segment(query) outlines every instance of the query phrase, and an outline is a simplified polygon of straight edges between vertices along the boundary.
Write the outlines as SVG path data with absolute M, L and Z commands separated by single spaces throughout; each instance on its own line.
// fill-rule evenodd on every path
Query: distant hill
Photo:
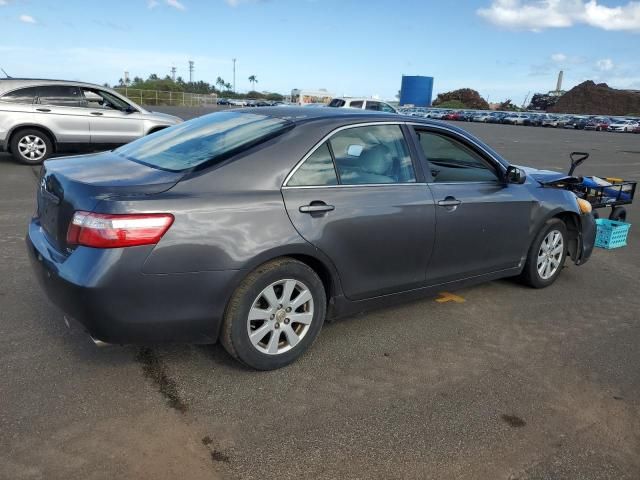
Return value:
M 597 84 L 592 81 L 585 81 L 572 89 L 560 97 L 554 106 L 550 107 L 547 111 L 559 113 L 593 114 L 606 115 L 614 115 L 621 116 L 640 113 L 640 92 L 629 90 L 620 90 L 611 88 L 605 83 Z

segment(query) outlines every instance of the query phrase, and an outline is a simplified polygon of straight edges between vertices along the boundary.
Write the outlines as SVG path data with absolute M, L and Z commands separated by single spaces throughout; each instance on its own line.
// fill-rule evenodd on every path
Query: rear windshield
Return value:
M 235 112 L 219 112 L 197 118 L 150 135 L 116 149 L 115 152 L 131 160 L 164 170 L 181 171 L 217 164 L 257 144 L 282 133 L 292 127 L 292 123 L 286 120 L 255 114 Z

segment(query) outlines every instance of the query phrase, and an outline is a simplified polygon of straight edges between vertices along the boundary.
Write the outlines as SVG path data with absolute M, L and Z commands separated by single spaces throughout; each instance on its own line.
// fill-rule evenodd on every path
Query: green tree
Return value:
M 440 103 L 438 103 L 437 107 L 440 108 L 461 109 L 469 108 L 467 106 L 467 105 L 459 100 L 447 100 Z
M 252 75 L 247 78 L 252 85 L 252 90 L 256 91 L 255 90 L 255 84 L 259 82 L 258 81 L 257 78 L 255 74 Z
M 219 75 L 216 80 L 216 84 L 220 89 L 220 90 L 224 89 L 224 88 L 226 85 L 225 81 Z

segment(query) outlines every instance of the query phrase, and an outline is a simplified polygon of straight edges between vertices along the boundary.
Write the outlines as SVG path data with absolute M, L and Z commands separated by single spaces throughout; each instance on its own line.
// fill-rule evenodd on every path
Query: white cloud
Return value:
M 583 18 L 584 22 L 592 26 L 606 30 L 633 31 L 640 32 L 640 2 L 636 1 L 631 1 L 624 6 L 610 7 L 598 4 L 596 0 L 590 0 L 585 6 Z
M 35 18 L 29 15 L 23 14 L 24 15 L 20 15 L 19 20 L 24 23 L 32 24 L 36 24 L 37 22 Z
M 598 70 L 603 71 L 609 71 L 613 70 L 615 66 L 613 61 L 608 58 L 604 58 L 606 59 L 601 59 L 596 62 L 596 66 Z
M 8 5 L 8 1 L 6 0 L 0 0 L 0 6 L 4 6 Z
M 570 27 L 576 24 L 584 24 L 601 29 L 636 32 L 640 32 L 640 1 L 632 0 L 623 5 L 615 6 L 608 6 L 598 3 L 599 0 L 526 0 L 492 0 L 491 4 L 486 8 L 477 9 L 477 14 L 489 22 L 502 27 L 520 30 L 540 31 L 547 28 L 563 28 Z
M 566 61 L 567 60 L 567 56 L 565 54 L 561 53 L 556 53 L 552 55 L 551 56 L 551 60 L 556 63 L 562 63 Z
M 166 0 L 166 4 L 169 6 L 179 10 L 184 10 L 186 9 L 184 5 L 178 0 Z
M 156 8 L 159 4 L 158 0 L 147 0 L 147 7 L 148 9 L 152 9 Z

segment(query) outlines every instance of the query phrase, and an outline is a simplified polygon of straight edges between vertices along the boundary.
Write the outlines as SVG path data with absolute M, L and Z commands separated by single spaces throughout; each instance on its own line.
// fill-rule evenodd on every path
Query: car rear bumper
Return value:
M 28 253 L 37 279 L 51 301 L 69 317 L 83 325 L 91 337 L 102 342 L 114 344 L 172 342 L 212 343 L 216 341 L 226 305 L 239 271 L 234 270 L 199 272 L 179 274 L 142 274 L 140 267 L 153 247 L 132 247 L 125 249 L 98 249 L 79 247 L 73 254 L 66 256 L 57 251 L 49 242 L 35 218 L 30 224 L 26 240 Z

